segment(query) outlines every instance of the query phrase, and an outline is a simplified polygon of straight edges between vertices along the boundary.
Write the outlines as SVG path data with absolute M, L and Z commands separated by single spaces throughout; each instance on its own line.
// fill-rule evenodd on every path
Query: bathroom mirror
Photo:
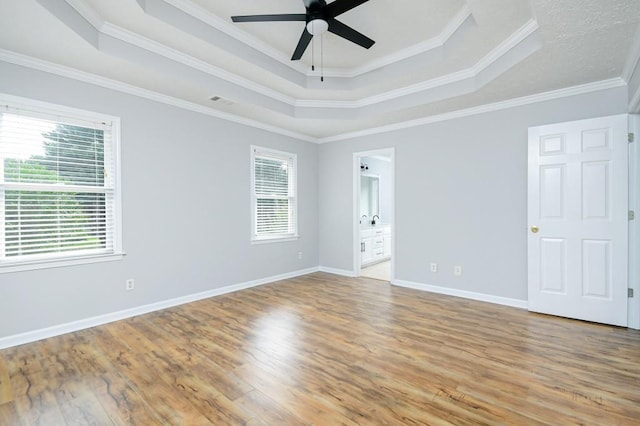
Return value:
M 365 219 L 361 216 L 366 215 L 367 216 L 366 220 L 369 224 L 374 215 L 379 215 L 379 176 L 371 174 L 362 174 L 361 177 L 360 211 L 360 215 L 363 225 Z

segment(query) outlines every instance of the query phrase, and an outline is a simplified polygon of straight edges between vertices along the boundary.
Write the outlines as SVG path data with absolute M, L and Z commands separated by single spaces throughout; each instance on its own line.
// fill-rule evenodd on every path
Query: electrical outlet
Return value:
M 457 276 L 461 276 L 462 274 L 462 266 L 458 265 L 454 266 L 454 275 Z
M 298 253 L 298 260 L 302 260 L 303 258 L 303 252 L 301 251 L 299 252 Z
M 431 263 L 430 266 L 430 271 L 433 273 L 437 273 L 438 269 L 438 267 L 437 263 Z
M 126 281 L 126 285 L 125 289 L 128 291 L 134 290 L 135 286 L 135 282 L 134 279 L 127 279 Z

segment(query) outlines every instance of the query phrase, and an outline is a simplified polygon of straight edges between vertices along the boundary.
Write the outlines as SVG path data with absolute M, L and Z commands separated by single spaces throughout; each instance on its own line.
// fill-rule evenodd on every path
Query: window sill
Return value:
M 0 262 L 0 274 L 5 273 L 25 271 L 62 267 L 103 262 L 122 260 L 127 253 L 121 252 L 120 253 L 80 256 L 61 258 L 56 258 L 42 259 L 18 262 Z
M 299 238 L 298 234 L 293 236 L 280 237 L 276 237 L 262 238 L 256 239 L 255 237 L 251 240 L 251 244 L 260 244 L 275 243 L 293 241 L 297 241 Z

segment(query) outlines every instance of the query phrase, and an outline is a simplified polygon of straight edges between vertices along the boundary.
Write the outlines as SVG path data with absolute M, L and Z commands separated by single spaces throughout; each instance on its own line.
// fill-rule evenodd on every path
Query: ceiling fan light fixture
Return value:
M 325 19 L 317 18 L 310 21 L 306 24 L 307 31 L 314 36 L 318 36 L 323 34 L 328 31 L 328 23 Z

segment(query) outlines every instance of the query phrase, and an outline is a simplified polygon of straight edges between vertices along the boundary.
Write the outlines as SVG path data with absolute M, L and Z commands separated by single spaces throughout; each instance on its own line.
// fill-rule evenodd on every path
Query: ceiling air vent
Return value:
M 219 96 L 214 96 L 210 98 L 210 100 L 217 103 L 221 105 L 229 106 L 233 105 L 233 102 L 227 99 L 225 99 Z

